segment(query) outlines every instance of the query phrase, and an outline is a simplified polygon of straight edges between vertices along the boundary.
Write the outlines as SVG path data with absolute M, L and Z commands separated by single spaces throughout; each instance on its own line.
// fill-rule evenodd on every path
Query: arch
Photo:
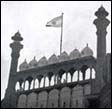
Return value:
M 43 91 L 39 93 L 38 96 L 38 108 L 42 108 L 40 107 L 46 108 L 47 106 L 47 101 L 48 93 L 45 91 Z
M 37 94 L 33 92 L 34 93 L 30 93 L 27 98 L 27 108 L 36 108 L 37 106 L 36 107 L 37 103 Z
M 33 77 L 29 76 L 28 76 L 25 81 L 28 81 L 28 90 L 30 90 L 31 82 L 33 79 Z M 24 84 L 26 85 L 26 83 Z M 26 87 L 27 86 L 25 86 L 25 87 Z
M 51 78 L 51 84 L 49 85 L 53 86 L 54 84 L 55 75 L 54 74 Z
M 68 80 L 67 78 L 68 82 L 67 80 L 68 83 L 71 82 L 71 75 L 69 71 L 67 76 Z
M 83 74 L 80 70 L 79 72 L 79 81 L 82 81 L 83 79 Z
M 44 76 L 41 80 L 40 85 L 40 87 L 43 87 L 44 83 Z
M 27 79 L 25 82 L 25 90 L 28 90 L 29 88 L 29 83 Z
M 85 80 L 86 71 L 89 67 L 90 69 L 89 65 L 82 65 L 80 68 L 80 70 L 82 73 L 83 80 Z
M 76 85 L 72 90 L 72 108 L 83 108 L 83 102 L 84 98 L 83 97 L 83 87 L 80 85 Z
M 42 77 L 43 79 L 43 75 L 37 75 L 37 77 L 39 84 L 39 86 L 40 88 Z
M 50 82 L 53 75 L 53 72 L 48 72 L 47 75 L 49 79 Z
M 73 75 L 72 80 L 73 82 L 78 81 L 78 71 L 76 70 Z
M 16 92 L 18 92 L 20 89 L 20 85 L 19 81 L 17 81 L 15 87 Z
M 23 89 L 24 87 L 24 81 L 21 86 Z
M 48 87 L 49 85 L 49 78 L 47 76 L 45 79 L 45 87 Z
M 29 76 L 25 79 L 28 80 L 30 83 L 33 79 L 33 77 Z
M 71 81 L 72 83 L 73 75 L 76 70 L 73 66 L 72 68 L 69 68 L 71 69 L 67 72 L 70 72 L 71 77 Z
M 96 72 L 94 68 L 92 68 L 92 79 L 95 79 L 96 77 Z
M 33 89 L 34 87 L 34 80 L 31 81 L 30 89 Z
M 35 88 L 39 88 L 39 82 L 37 78 L 35 80 L 35 84 L 34 88 L 37 89 Z
M 66 73 L 64 73 L 61 78 L 61 83 L 67 83 L 66 77 Z
M 90 84 L 86 84 L 85 86 L 84 84 L 84 94 L 87 95 L 91 94 L 91 88 Z
M 66 71 L 62 69 L 61 68 L 58 72 L 58 75 L 61 79 L 62 76 Z
M 24 94 L 23 94 L 19 96 L 17 106 L 19 108 L 26 108 L 26 104 L 27 96 Z
M 90 69 L 89 67 L 86 71 L 85 76 L 86 81 L 88 79 L 90 79 Z
M 48 108 L 58 108 L 59 103 L 58 105 L 59 95 L 59 90 L 55 89 L 51 90 L 49 93 L 48 104 Z
M 61 79 L 63 74 L 67 72 L 66 71 L 62 69 L 60 69 L 57 74 L 56 76 L 57 80 L 57 84 L 60 84 L 61 83 Z
M 64 106 L 64 102 L 66 105 L 65 104 L 66 107 L 64 108 L 69 108 L 70 104 L 71 90 L 69 87 L 65 87 L 61 89 L 60 94 L 60 107 L 63 108 Z M 66 95 L 66 96 L 65 97 L 65 95 Z

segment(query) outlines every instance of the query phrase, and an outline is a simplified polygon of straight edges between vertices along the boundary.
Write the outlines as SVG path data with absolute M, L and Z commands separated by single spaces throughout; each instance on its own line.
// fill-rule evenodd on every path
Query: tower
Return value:
M 6 102 L 9 100 L 12 100 L 14 96 L 15 84 L 14 84 L 16 72 L 17 72 L 17 68 L 19 55 L 20 50 L 23 48 L 23 45 L 19 42 L 23 40 L 23 38 L 22 38 L 20 33 L 19 32 L 18 30 L 17 34 L 16 32 L 14 36 L 12 36 L 12 39 L 14 42 L 10 44 L 11 49 L 12 47 L 11 59 L 10 74 L 9 75 L 8 86 L 6 90 L 6 94 L 5 95 L 7 99 Z M 11 104 L 7 104 L 8 107 L 10 105 L 11 107 Z M 12 103 L 14 103 L 13 101 Z
M 97 29 L 97 33 L 96 31 L 97 37 L 97 67 L 96 82 L 97 88 L 96 88 L 98 91 L 98 93 L 103 86 L 104 84 L 104 72 L 105 74 L 104 70 L 105 66 L 104 64 L 106 56 L 106 34 L 107 34 L 106 30 L 108 25 L 109 25 L 110 22 L 107 18 L 106 20 L 106 16 L 108 16 L 108 13 L 102 5 L 98 10 L 98 11 L 95 12 L 96 17 L 97 15 L 97 19 L 95 19 L 93 23 L 94 23 Z
M 106 20 L 106 16 L 108 16 L 108 13 L 103 7 L 102 5 L 98 10 L 99 11 L 96 11 L 95 15 L 97 16 L 97 20 L 96 18 L 93 23 L 96 25 L 97 30 L 96 35 L 97 33 L 97 58 L 104 58 L 106 55 L 106 33 L 107 35 L 106 29 L 110 22 L 107 18 Z

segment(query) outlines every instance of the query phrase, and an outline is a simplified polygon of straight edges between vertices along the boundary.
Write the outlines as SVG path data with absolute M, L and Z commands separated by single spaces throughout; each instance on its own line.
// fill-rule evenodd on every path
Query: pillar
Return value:
M 97 30 L 96 35 L 97 33 L 97 66 L 96 81 L 97 93 L 99 92 L 104 85 L 105 84 L 103 76 L 104 72 L 105 74 L 104 69 L 105 65 L 104 61 L 106 56 L 106 38 L 107 30 L 106 32 L 107 26 L 108 26 L 110 22 L 106 17 L 107 15 L 108 17 L 108 13 L 102 5 L 98 10 L 98 11 L 95 12 L 96 17 L 97 15 L 97 19 L 95 19 L 93 23 L 95 24 Z
M 78 82 L 79 80 L 79 75 L 80 77 L 79 71 L 78 69 Z
M 19 42 L 23 40 L 23 38 L 22 38 L 20 33 L 19 32 L 18 30 L 17 34 L 16 32 L 14 36 L 12 36 L 12 38 L 13 42 L 10 44 L 11 50 L 12 48 L 11 59 L 11 63 L 9 75 L 8 85 L 6 90 L 5 97 L 6 98 L 7 98 L 6 102 L 7 100 L 7 107 L 5 108 L 9 107 L 8 108 L 12 106 L 14 107 L 12 108 L 16 107 L 16 101 L 14 100 L 15 94 L 14 96 L 15 92 L 15 85 L 16 79 L 15 81 L 15 76 L 17 72 L 17 68 L 19 56 L 21 54 L 19 54 L 21 49 L 23 48 L 23 45 Z

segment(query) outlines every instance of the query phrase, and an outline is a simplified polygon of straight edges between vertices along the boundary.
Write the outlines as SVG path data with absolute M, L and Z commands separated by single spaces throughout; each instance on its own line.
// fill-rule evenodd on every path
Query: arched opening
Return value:
M 74 81 L 72 82 L 78 81 L 78 71 L 75 71 L 73 75 L 72 81 Z
M 84 93 L 83 86 L 79 85 L 76 85 L 72 90 L 72 99 L 71 104 L 72 108 L 83 108 L 84 104 L 83 106 L 84 101 L 83 103 L 84 97 Z
M 62 76 L 61 81 L 61 83 L 66 83 L 67 82 L 66 79 L 66 74 L 65 72 Z
M 20 90 L 20 83 L 18 81 L 15 86 L 16 93 L 17 92 Z
M 48 87 L 49 85 L 49 78 L 47 76 L 45 79 L 45 87 Z
M 33 89 L 34 81 L 33 79 L 31 82 L 30 89 Z
M 86 71 L 85 76 L 86 81 L 88 79 L 90 79 L 90 69 L 89 67 Z
M 95 69 L 93 67 L 92 69 L 92 79 L 95 79 L 96 75 Z
M 59 90 L 57 89 L 53 89 L 49 92 L 48 103 L 48 108 L 57 108 L 59 103 Z
M 41 80 L 40 85 L 41 89 L 43 87 L 44 83 L 44 76 Z
M 71 76 L 69 72 L 68 71 L 67 79 L 68 77 L 67 81 L 68 83 L 71 82 Z
M 73 66 L 69 71 L 70 72 L 70 76 L 71 76 L 70 80 L 72 83 L 73 77 L 73 75 L 76 70 Z
M 28 90 L 29 86 L 29 81 L 27 79 L 25 82 L 25 90 Z
M 83 80 L 85 80 L 86 72 L 86 70 L 90 67 L 86 65 L 82 65 L 84 66 L 81 66 L 80 70 L 82 73 Z
M 83 75 L 81 71 L 79 71 L 79 81 L 82 81 L 83 79 Z
M 37 100 L 37 94 L 33 92 L 31 93 L 27 96 L 27 108 L 36 108 Z
M 67 81 L 66 76 L 66 71 L 62 69 L 60 69 L 58 74 L 57 75 L 57 84 L 58 84 L 62 83 L 63 80 L 63 84 L 65 82 Z M 65 78 L 64 76 L 62 80 L 62 76 L 64 75 L 65 75 Z
M 35 79 L 35 89 L 38 88 L 39 88 L 39 83 L 38 79 Z
M 17 108 L 26 108 L 26 100 L 27 98 L 25 94 L 21 94 L 23 95 L 20 95 L 18 99 Z
M 54 74 L 51 78 L 51 86 L 55 85 L 54 84 L 55 75 Z
M 51 84 L 51 79 L 53 75 L 53 72 L 48 72 L 47 76 L 49 80 L 49 87 Z
M 23 82 L 22 82 L 21 87 L 21 91 L 25 90 L 24 89 L 24 87 L 25 83 Z
M 29 77 L 26 78 L 26 81 L 28 81 L 28 85 L 26 89 L 28 90 L 30 90 L 31 83 L 33 79 L 30 75 Z M 25 86 L 26 88 L 26 83 Z M 28 88 L 29 89 L 27 89 L 27 88 Z

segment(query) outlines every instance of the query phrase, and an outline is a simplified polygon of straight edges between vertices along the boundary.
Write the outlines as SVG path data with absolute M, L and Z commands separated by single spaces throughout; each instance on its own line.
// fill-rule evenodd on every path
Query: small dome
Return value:
M 96 16 L 100 18 L 104 18 L 104 17 L 108 16 L 108 13 L 102 5 L 95 14 Z
M 56 55 L 54 53 L 48 60 L 48 64 L 58 63 L 58 59 Z
M 90 56 L 94 55 L 93 54 L 93 51 L 88 47 L 88 43 L 87 45 L 81 52 L 81 57 Z
M 22 35 L 19 33 L 19 31 L 16 33 L 15 34 L 12 38 L 12 40 L 17 41 L 22 41 L 24 39 L 20 36 Z
M 37 67 L 37 63 L 38 64 L 35 57 L 34 58 L 34 59 L 30 61 L 29 66 L 30 68 L 34 68 Z
M 60 56 L 58 56 L 59 60 L 59 62 L 65 61 L 69 60 L 69 56 L 68 55 L 64 50 L 63 54 L 62 52 Z
M 81 55 L 78 49 L 74 49 L 70 54 L 70 59 L 73 59 L 80 58 Z
M 26 62 L 26 58 L 25 60 L 19 67 L 19 69 L 20 71 L 27 70 L 29 67 L 28 63 Z
M 42 57 L 38 62 L 38 66 L 44 66 L 48 64 L 48 62 L 46 58 L 47 57 Z

